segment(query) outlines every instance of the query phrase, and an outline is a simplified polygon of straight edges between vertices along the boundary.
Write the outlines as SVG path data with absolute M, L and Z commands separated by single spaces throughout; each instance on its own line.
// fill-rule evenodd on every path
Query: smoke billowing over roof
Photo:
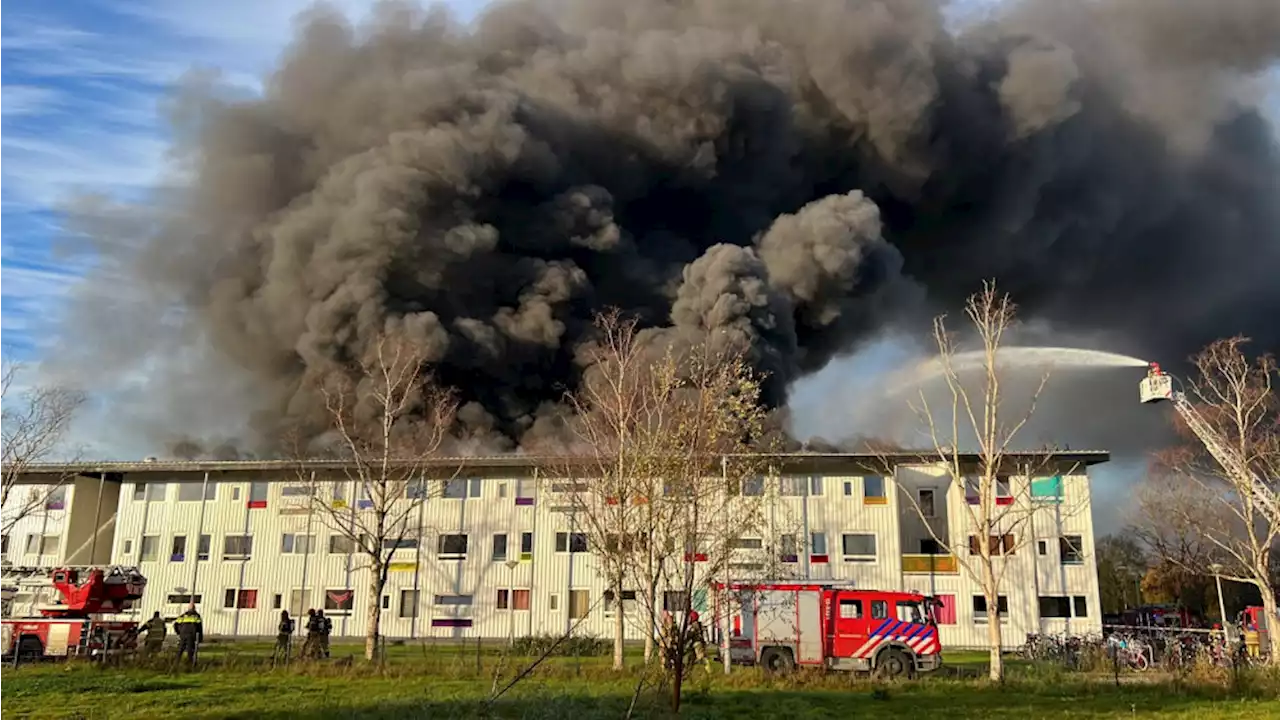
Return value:
M 926 313 L 951 307 L 993 277 L 1039 322 L 1115 338 L 1115 351 L 1180 359 L 1214 337 L 1245 331 L 1263 348 L 1280 347 L 1280 161 L 1272 129 L 1251 103 L 1252 81 L 1280 56 L 1280 17 L 1273 0 L 1030 2 L 1011 3 L 985 23 L 949 30 L 938 1 L 779 0 L 591 1 L 501 3 L 464 27 L 442 10 L 387 4 L 359 26 L 322 9 L 308 14 L 260 98 L 230 98 L 207 82 L 186 89 L 177 105 L 177 154 L 190 184 L 126 211 L 87 210 L 107 248 L 97 293 L 79 305 L 67 333 L 76 343 L 62 357 L 88 374 L 143 368 L 151 410 L 121 417 L 156 432 L 191 431 L 218 414 L 239 416 L 250 440 L 268 438 L 281 420 L 309 410 L 298 390 L 309 376 L 361 354 L 381 332 L 401 333 L 426 348 L 441 380 L 459 390 L 469 431 L 518 445 L 581 378 L 580 354 L 596 310 L 619 306 L 669 342 L 715 333 L 750 344 L 753 361 L 769 375 L 769 401 L 782 405 L 791 383 L 885 327 L 920 322 Z M 113 303 L 101 299 L 103 276 L 121 291 Z

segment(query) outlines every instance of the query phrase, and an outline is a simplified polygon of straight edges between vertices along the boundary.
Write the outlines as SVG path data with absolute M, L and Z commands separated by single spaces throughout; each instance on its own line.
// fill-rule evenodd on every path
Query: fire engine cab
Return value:
M 2 621 L 3 637 L 0 643 L 4 656 L 31 659 L 46 657 L 91 656 L 134 647 L 139 626 L 135 620 L 120 615 L 132 609 L 135 602 L 142 597 L 147 580 L 134 568 L 113 566 L 106 568 L 59 568 L 55 570 L 31 569 L 14 571 L 6 580 L 5 616 Z
M 917 593 L 855 589 L 846 585 L 800 581 L 728 585 L 730 601 L 727 609 L 731 622 L 730 654 L 733 662 L 759 665 L 773 672 L 787 672 L 800 665 L 836 670 L 872 672 L 894 677 L 936 670 L 942 665 L 941 644 L 933 612 L 935 605 L 932 599 Z M 725 584 L 716 584 L 717 595 L 723 595 Z

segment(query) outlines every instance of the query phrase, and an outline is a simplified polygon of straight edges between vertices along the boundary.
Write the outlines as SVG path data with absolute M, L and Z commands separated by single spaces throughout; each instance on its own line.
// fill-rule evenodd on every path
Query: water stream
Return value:
M 1116 353 L 1076 348 L 1052 347 L 1008 347 L 999 349 L 997 356 L 997 366 L 1001 368 L 1049 368 L 1058 367 L 1085 368 L 1138 368 L 1148 366 L 1148 362 L 1139 358 Z M 894 374 L 885 387 L 892 394 L 912 385 L 917 385 L 942 375 L 945 368 L 941 358 L 936 357 Z M 980 370 L 986 365 L 983 351 L 969 351 L 954 355 L 951 359 L 951 365 L 955 372 L 962 373 Z

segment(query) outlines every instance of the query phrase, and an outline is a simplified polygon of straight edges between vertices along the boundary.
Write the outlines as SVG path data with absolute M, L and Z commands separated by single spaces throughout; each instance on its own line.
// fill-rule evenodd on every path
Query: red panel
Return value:
M 827 555 L 812 555 L 810 558 L 810 562 L 814 564 L 825 564 L 829 562 L 829 559 Z
M 267 507 L 267 501 L 263 500 L 258 501 L 249 501 L 246 506 L 250 509 L 261 509 Z
M 999 495 L 996 499 L 996 505 L 1011 505 L 1014 498 L 1010 496 L 1008 497 L 999 497 Z
M 956 603 L 954 595 L 936 595 L 935 597 L 939 604 L 935 610 L 935 616 L 936 622 L 940 625 L 952 625 L 956 624 Z
M 694 554 L 686 553 L 684 557 L 685 562 L 705 562 L 708 560 L 708 556 L 703 553 L 698 553 Z

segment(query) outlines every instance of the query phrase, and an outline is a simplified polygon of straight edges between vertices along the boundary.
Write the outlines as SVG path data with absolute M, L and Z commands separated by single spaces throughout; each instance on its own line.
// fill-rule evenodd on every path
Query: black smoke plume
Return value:
M 503 3 L 463 26 L 442 9 L 387 3 L 359 26 L 324 8 L 310 11 L 259 98 L 231 98 L 206 81 L 178 98 L 175 153 L 187 182 L 90 234 L 110 234 L 92 297 L 73 317 L 67 359 L 106 377 L 129 367 L 142 376 L 129 396 L 160 411 L 125 411 L 122 418 L 157 433 L 202 432 L 215 419 L 258 445 L 311 404 L 299 395 L 308 376 L 361 355 L 381 332 L 402 332 L 426 349 L 440 379 L 461 392 L 468 429 L 520 444 L 580 381 L 579 348 L 589 340 L 593 312 L 615 305 L 671 341 L 719 333 L 750 344 L 753 361 L 769 375 L 768 400 L 781 406 L 791 383 L 888 325 L 919 321 L 923 312 L 954 308 L 986 278 L 997 278 L 1031 317 L 1066 330 L 1106 334 L 1120 351 L 1178 360 L 1219 335 L 1245 332 L 1263 349 L 1280 348 L 1280 158 L 1271 128 L 1251 100 L 1252 83 L 1280 56 L 1280 15 L 1274 0 L 1019 1 L 959 30 L 948 28 L 942 3 L 930 0 L 594 0 Z M 102 299 L 103 282 L 120 291 L 112 302 Z

